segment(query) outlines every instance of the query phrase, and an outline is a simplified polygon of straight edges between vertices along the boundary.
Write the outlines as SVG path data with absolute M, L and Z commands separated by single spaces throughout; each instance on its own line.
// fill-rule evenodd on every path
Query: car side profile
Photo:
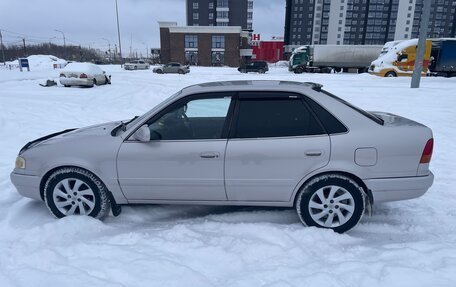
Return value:
M 135 70 L 142 69 L 146 70 L 150 68 L 150 67 L 149 63 L 148 63 L 143 60 L 135 60 L 124 64 L 124 69 L 127 70 Z
M 46 136 L 26 144 L 19 153 L 11 178 L 20 195 L 44 201 L 52 214 L 58 218 L 70 215 L 87 215 L 101 219 L 108 215 L 110 208 L 117 216 L 123 204 L 192 204 L 294 207 L 304 225 L 332 229 L 337 232 L 345 232 L 354 227 L 374 203 L 410 199 L 423 195 L 433 183 L 433 175 L 429 168 L 433 147 L 433 134 L 428 127 L 400 116 L 381 112 L 366 112 L 324 90 L 320 84 L 280 81 L 230 81 L 198 84 L 183 89 L 143 115 L 126 122 L 112 122 L 84 128 L 67 130 Z
M 254 61 L 241 65 L 238 69 L 238 71 L 242 73 L 254 72 L 261 73 L 261 74 L 266 72 L 269 70 L 267 62 L 263 61 Z
M 190 67 L 188 66 L 181 65 L 180 63 L 176 62 L 171 62 L 169 63 L 159 67 L 154 68 L 153 71 L 155 73 L 161 74 L 166 73 L 171 73 L 186 74 L 190 72 Z

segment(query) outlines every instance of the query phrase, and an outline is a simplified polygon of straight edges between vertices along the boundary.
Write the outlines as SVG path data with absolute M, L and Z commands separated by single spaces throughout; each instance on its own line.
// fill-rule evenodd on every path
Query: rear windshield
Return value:
M 327 91 L 323 90 L 321 90 L 321 92 L 335 99 L 351 108 L 368 118 L 380 125 L 383 125 L 384 123 L 383 119 L 375 115 L 357 107 L 346 101 L 334 95 Z

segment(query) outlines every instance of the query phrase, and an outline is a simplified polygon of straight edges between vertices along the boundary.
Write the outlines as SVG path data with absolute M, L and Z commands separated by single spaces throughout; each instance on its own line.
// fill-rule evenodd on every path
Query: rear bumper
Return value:
M 10 175 L 10 177 L 11 181 L 16 188 L 19 194 L 23 195 L 22 196 L 38 200 L 42 200 L 39 192 L 40 178 L 39 176 L 19 174 L 14 172 L 13 171 Z
M 433 184 L 434 176 L 431 171 L 427 176 L 421 176 L 397 178 L 393 178 L 371 179 L 364 181 L 367 186 L 372 192 L 374 203 L 404 200 L 416 198 L 422 196 L 431 186 Z
M 68 78 L 62 77 L 60 78 L 60 82 L 62 85 L 79 86 L 92 86 L 93 84 L 93 79 L 83 78 Z

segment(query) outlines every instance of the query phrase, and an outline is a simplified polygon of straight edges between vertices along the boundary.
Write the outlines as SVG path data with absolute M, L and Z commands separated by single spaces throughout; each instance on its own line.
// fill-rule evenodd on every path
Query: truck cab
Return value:
M 289 71 L 293 71 L 296 73 L 300 73 L 304 72 L 304 68 L 308 65 L 308 63 L 310 60 L 310 46 L 301 46 L 293 51 L 292 55 L 290 56 L 289 63 Z
M 418 39 L 410 39 L 412 40 L 407 40 L 387 42 L 384 46 L 378 58 L 372 62 L 369 68 L 369 73 L 379 76 L 384 77 L 411 76 L 413 72 L 417 49 Z M 426 76 L 430 60 L 432 44 L 432 40 L 426 40 L 425 51 L 422 74 Z

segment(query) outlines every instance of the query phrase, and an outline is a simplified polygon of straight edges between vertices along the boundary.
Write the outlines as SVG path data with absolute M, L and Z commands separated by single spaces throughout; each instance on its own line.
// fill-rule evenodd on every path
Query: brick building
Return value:
M 177 26 L 177 22 L 159 22 L 161 49 L 161 63 L 176 62 L 193 65 L 208 66 L 225 66 L 237 67 L 245 58 L 252 56 L 252 51 L 248 44 L 248 32 L 242 31 L 241 26 Z

